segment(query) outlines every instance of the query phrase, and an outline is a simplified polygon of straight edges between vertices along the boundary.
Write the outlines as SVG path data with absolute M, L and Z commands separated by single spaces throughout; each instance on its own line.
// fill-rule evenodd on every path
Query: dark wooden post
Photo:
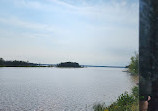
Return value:
M 139 91 L 140 97 L 140 101 L 145 100 L 147 100 L 147 96 L 151 96 L 151 100 L 149 106 L 149 110 L 152 111 L 158 111 L 158 0 L 140 0 L 140 18 L 139 25 L 140 23 L 139 30 L 139 68 L 140 80 Z

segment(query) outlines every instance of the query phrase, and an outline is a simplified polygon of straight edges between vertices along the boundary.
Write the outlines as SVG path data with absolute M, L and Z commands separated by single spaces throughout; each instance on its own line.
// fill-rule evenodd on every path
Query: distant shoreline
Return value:
M 68 68 L 76 68 L 91 67 L 99 67 L 114 68 L 127 68 L 127 66 L 105 66 L 99 65 L 101 66 L 97 65 L 99 66 L 95 65 L 79 65 L 79 63 L 75 62 L 62 62 L 58 64 L 45 64 L 31 63 L 27 61 L 28 62 L 24 61 L 15 60 L 11 61 L 7 61 L 2 58 L 0 58 L 0 67 L 53 67 Z
M 79 67 L 60 67 L 56 66 L 42 65 L 36 65 L 34 66 L 0 66 L 1 67 L 49 67 L 62 68 L 127 68 L 125 67 L 121 67 L 117 66 L 119 67 L 115 66 L 86 66 L 82 65 Z M 124 71 L 122 72 L 126 72 L 128 71 Z

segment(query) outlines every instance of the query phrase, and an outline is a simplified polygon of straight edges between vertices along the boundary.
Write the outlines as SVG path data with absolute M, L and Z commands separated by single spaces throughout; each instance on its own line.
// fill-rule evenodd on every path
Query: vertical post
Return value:
M 139 29 L 139 65 L 140 83 L 139 87 L 140 101 L 147 100 L 147 96 L 151 96 L 151 101 L 149 105 L 149 110 L 152 111 L 158 111 L 158 0 L 140 0 L 140 17 L 139 24 L 140 24 Z

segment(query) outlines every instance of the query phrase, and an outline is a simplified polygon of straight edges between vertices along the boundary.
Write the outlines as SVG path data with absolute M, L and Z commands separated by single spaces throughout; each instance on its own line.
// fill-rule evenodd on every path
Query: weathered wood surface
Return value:
M 139 65 L 140 83 L 140 97 L 143 96 L 145 97 L 149 95 L 152 97 L 151 100 L 149 107 L 149 110 L 152 111 L 158 111 L 158 0 L 140 0 L 140 19 L 139 24 L 140 22 L 139 29 Z

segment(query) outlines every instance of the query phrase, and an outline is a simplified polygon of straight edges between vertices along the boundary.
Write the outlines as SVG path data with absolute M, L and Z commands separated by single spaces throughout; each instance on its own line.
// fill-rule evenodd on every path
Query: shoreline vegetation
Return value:
M 34 63 L 30 63 L 28 60 L 27 62 L 25 61 L 13 60 L 7 61 L 2 58 L 0 58 L 0 67 L 50 67 L 65 68 L 79 68 L 94 67 L 103 67 L 107 68 L 105 67 L 110 68 L 127 68 L 127 65 L 126 67 L 124 66 L 102 66 L 100 65 L 101 66 L 91 65 L 79 65 L 79 63 L 75 62 L 62 62 L 58 64 L 46 64 Z
M 80 68 L 82 67 L 78 64 L 80 63 L 72 62 L 63 62 L 59 64 L 58 63 L 56 67 L 67 68 Z
M 36 67 L 38 64 L 28 62 L 27 60 L 27 62 L 23 61 L 16 61 L 18 60 L 11 61 L 7 61 L 2 58 L 0 58 L 0 67 Z
M 99 104 L 94 105 L 93 107 L 94 111 L 139 111 L 139 93 L 138 93 L 139 91 L 138 86 L 134 86 L 136 87 L 132 88 L 132 93 L 130 94 L 127 92 L 124 93 L 119 96 L 116 101 L 111 104 L 110 106 L 106 106 L 106 105 L 105 103 Z
M 51 67 L 66 68 L 81 68 L 85 67 L 78 64 L 80 63 L 74 62 L 62 62 L 56 65 L 56 64 L 51 65 L 45 64 L 43 64 L 31 63 L 27 61 L 28 62 L 24 61 L 19 61 L 15 60 L 11 61 L 7 61 L 2 58 L 0 58 L 0 67 Z
M 138 72 L 139 74 L 138 69 L 139 55 L 140 54 L 135 53 L 135 55 L 131 57 L 131 60 L 129 66 L 127 66 L 128 70 L 129 73 L 133 76 L 138 76 Z
M 125 92 L 118 97 L 116 101 L 111 104 L 110 106 L 106 106 L 106 103 L 99 104 L 95 104 L 93 107 L 94 111 L 139 111 L 139 89 L 138 85 L 139 81 L 138 64 L 139 58 L 138 59 L 139 55 L 136 52 L 135 55 L 131 57 L 131 59 L 129 60 L 131 60 L 129 65 L 125 67 L 129 69 L 128 70 L 123 72 L 126 72 L 132 76 L 134 79 L 135 77 L 135 81 L 137 85 L 138 86 L 134 86 L 132 89 L 132 93 L 130 94 L 127 92 Z

